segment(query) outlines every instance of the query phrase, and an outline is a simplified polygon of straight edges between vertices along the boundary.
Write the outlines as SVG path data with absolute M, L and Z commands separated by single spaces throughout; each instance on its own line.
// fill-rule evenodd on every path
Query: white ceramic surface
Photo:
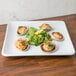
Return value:
M 5 56 L 60 56 L 63 55 L 61 56 L 66 55 L 71 55 L 75 54 L 75 51 L 71 40 L 69 35 L 65 24 L 64 21 L 13 21 L 15 22 L 10 22 L 7 27 L 7 29 L 5 39 L 2 51 L 2 55 Z M 53 41 L 57 46 L 57 50 L 56 51 L 51 53 L 52 52 L 49 53 L 43 52 L 40 47 L 41 46 L 35 47 L 37 46 L 30 46 L 30 49 L 28 51 L 24 52 L 18 50 L 15 46 L 15 41 L 19 38 L 23 38 L 26 36 L 20 36 L 17 34 L 17 30 L 18 26 L 25 25 L 29 27 L 31 26 L 34 27 L 39 28 L 40 25 L 44 23 L 47 23 L 51 25 L 53 28 L 53 30 L 48 33 L 50 34 L 55 31 L 55 32 L 58 31 L 56 32 L 61 32 L 62 33 L 64 37 L 64 41 L 59 41 L 61 42 L 57 41 Z

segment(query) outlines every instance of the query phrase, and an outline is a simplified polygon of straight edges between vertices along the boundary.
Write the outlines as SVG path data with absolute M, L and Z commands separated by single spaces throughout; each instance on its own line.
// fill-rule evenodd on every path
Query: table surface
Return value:
M 6 27 L 6 24 L 2 24 L 4 25 L 0 25 L 0 76 L 76 76 L 76 54 L 72 56 L 68 56 L 64 57 L 65 56 L 60 57 L 54 56 L 42 56 L 44 57 L 39 56 L 39 57 L 37 56 L 33 57 L 35 56 L 29 57 L 5 57 L 1 55 L 2 48 L 5 35 L 7 25 Z M 68 28 L 71 38 L 75 48 L 76 50 L 76 14 L 72 14 L 74 15 L 70 15 L 58 17 L 51 18 L 39 19 L 40 20 L 61 20 L 65 21 L 66 24 Z M 36 19 L 35 21 L 37 21 Z

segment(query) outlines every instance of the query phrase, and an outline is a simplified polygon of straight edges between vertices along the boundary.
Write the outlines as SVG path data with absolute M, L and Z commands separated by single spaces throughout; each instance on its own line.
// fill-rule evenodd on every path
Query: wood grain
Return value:
M 29 57 L 5 57 L 1 55 L 1 52 L 0 55 L 0 76 L 76 76 L 76 54 L 72 56 L 68 56 L 64 57 L 65 56 L 60 57 L 48 56 L 42 56 L 44 57 L 39 56 L 39 57 L 37 56 L 33 57 L 35 56 Z M 40 20 L 61 20 L 65 21 L 66 24 L 70 34 L 72 40 L 75 48 L 76 50 L 76 14 L 72 15 L 70 15 L 58 17 L 51 18 L 39 19 Z M 4 25 L 0 25 L 0 53 L 3 45 L 3 43 L 4 39 L 6 30 L 6 26 L 7 27 L 5 23 Z M 37 21 L 36 19 L 35 21 Z

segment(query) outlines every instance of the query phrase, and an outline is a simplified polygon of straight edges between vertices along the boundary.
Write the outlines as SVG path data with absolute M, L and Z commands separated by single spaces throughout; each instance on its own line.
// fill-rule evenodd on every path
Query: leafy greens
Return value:
M 26 38 L 28 38 L 29 44 L 37 46 L 44 42 L 44 41 L 51 40 L 51 36 L 49 35 L 45 29 L 43 29 L 39 30 L 33 27 L 30 27 L 26 35 Z

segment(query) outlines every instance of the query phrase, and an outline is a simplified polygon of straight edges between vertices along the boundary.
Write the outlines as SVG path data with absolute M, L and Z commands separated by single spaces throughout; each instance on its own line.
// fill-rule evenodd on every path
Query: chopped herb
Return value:
M 20 43 L 24 46 L 25 45 L 25 41 L 23 41 Z
M 53 44 L 48 44 L 49 47 L 53 47 Z

